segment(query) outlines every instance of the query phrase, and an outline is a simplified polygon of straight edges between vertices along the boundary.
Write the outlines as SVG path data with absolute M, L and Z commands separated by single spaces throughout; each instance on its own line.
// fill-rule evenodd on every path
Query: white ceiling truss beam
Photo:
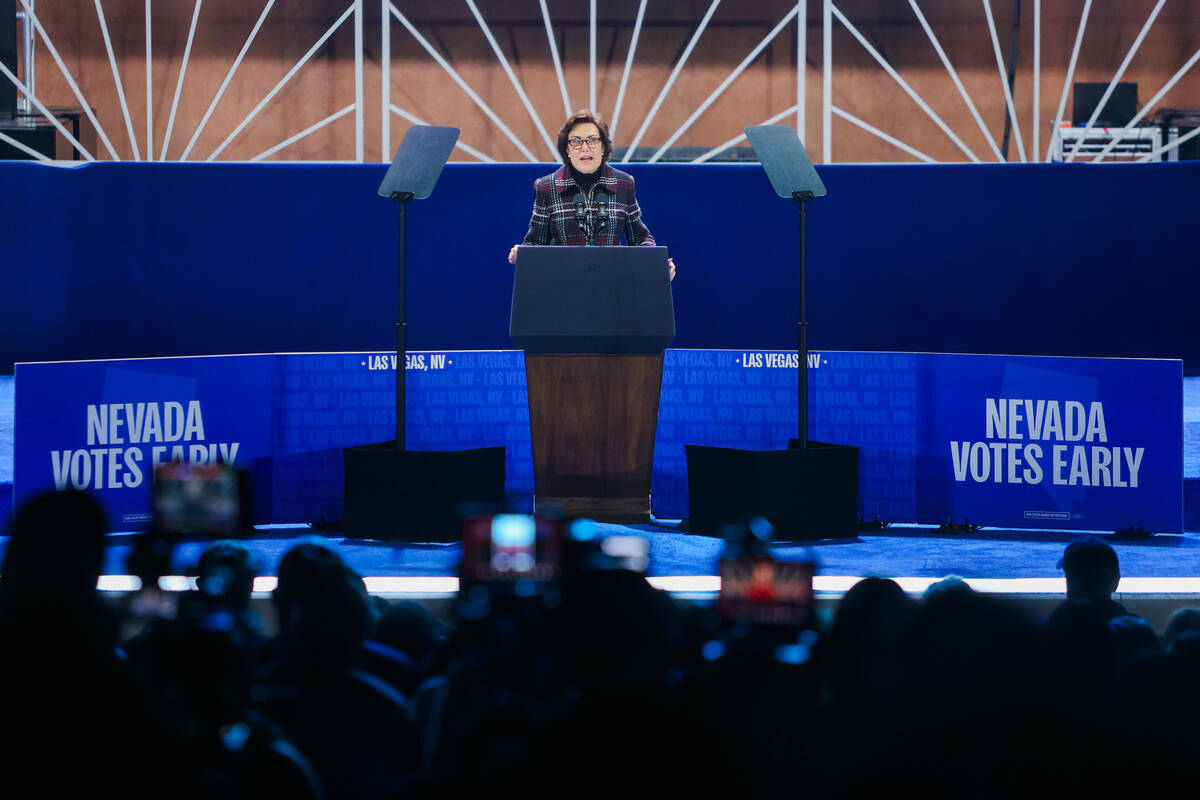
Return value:
M 588 109 L 594 112 L 597 108 L 597 72 L 596 51 L 597 29 L 597 5 L 596 0 L 590 0 L 589 27 L 589 102 Z
M 822 81 L 823 87 L 822 110 L 822 163 L 827 164 L 833 163 L 832 152 L 832 0 L 823 0 L 822 38 L 823 43 L 822 54 L 823 62 Z
M 1034 0 L 1033 65 L 1033 74 L 1032 97 L 1033 102 L 1032 123 L 1032 139 L 1031 156 L 1033 160 L 1037 161 L 1037 155 L 1040 150 L 1040 83 L 1041 45 L 1041 0 Z
M 831 107 L 832 113 L 848 121 L 867 132 L 896 147 L 928 163 L 938 163 L 936 160 L 914 148 L 835 106 Z
M 1175 73 L 1153 97 L 1144 104 L 1141 111 L 1130 120 L 1122 130 L 1116 132 L 1111 141 L 1095 157 L 1091 163 L 1097 163 L 1113 149 L 1125 136 L 1128 131 L 1150 113 L 1166 94 L 1200 59 L 1200 49 L 1198 49 L 1184 65 Z M 1178 141 L 1172 145 L 1161 148 L 1162 153 L 1174 146 L 1178 146 Z M 1194 133 L 1188 133 L 1185 138 L 1190 138 Z
M 662 143 L 650 148 L 640 147 L 685 69 L 708 28 L 721 23 L 712 22 L 723 0 L 710 0 L 702 17 L 688 21 L 691 30 L 664 84 L 660 87 L 652 104 L 639 121 L 639 127 L 622 158 L 622 163 L 631 162 L 638 150 L 649 153 L 648 163 L 658 162 L 694 128 L 700 119 L 763 54 L 794 21 L 796 26 L 795 77 L 795 105 L 786 111 L 775 115 L 765 124 L 775 124 L 791 115 L 802 142 L 805 137 L 807 101 L 808 17 L 812 4 L 807 0 L 783 4 L 782 17 L 706 97 L 696 102 L 688 99 L 687 118 Z M 144 25 L 145 86 L 145 139 L 136 133 L 116 51 L 123 42 L 113 42 L 102 0 L 92 0 L 101 32 L 121 114 L 134 160 L 168 157 L 197 33 L 203 0 L 195 0 L 164 134 L 156 135 L 155 114 L 153 24 L 153 0 L 135 2 L 123 22 L 132 23 L 135 34 Z M 822 0 L 821 20 L 822 58 L 822 95 L 820 103 L 823 163 L 833 163 L 833 116 L 838 117 L 922 161 L 935 161 L 930 156 L 835 105 L 833 95 L 833 30 L 836 19 L 848 32 L 971 162 L 981 161 L 970 148 L 936 113 L 864 35 L 831 0 Z M 367 55 L 363 40 L 365 0 L 342 0 L 350 4 L 312 47 L 288 71 L 207 157 L 208 161 L 217 160 L 229 151 L 229 146 L 256 121 L 284 88 L 295 83 L 294 79 L 303 67 L 313 62 L 321 48 L 354 16 L 354 44 L 353 48 L 355 96 L 353 105 L 334 113 L 254 158 L 261 161 L 354 111 L 355 120 L 355 161 L 364 161 L 364 73 Z M 508 138 L 525 159 L 537 163 L 535 154 L 463 78 L 454 65 L 433 46 L 400 11 L 396 0 L 381 0 L 381 12 L 386 20 L 382 28 L 382 63 L 384 70 L 380 98 L 383 113 L 380 131 L 381 152 L 385 160 L 390 153 L 392 114 L 416 123 L 417 117 L 392 103 L 393 88 L 390 81 L 392 50 L 391 25 L 394 18 L 405 26 L 424 50 L 468 96 L 493 125 Z M 997 30 L 997 22 L 991 0 L 981 0 L 997 68 L 1001 78 L 1007 120 L 1006 125 L 1011 125 L 1021 161 L 1038 159 L 1042 146 L 1041 125 L 1045 115 L 1041 115 L 1042 45 L 1042 1 L 1033 0 L 1032 107 L 1031 141 L 1027 143 L 1021 134 L 1016 106 L 1006 73 L 1016 65 L 1006 65 Z M 543 145 L 535 147 L 555 161 L 559 158 L 553 132 L 540 117 L 531 97 L 537 95 L 532 86 L 527 90 L 516 70 L 515 53 L 511 60 L 499 43 L 493 27 L 481 12 L 478 0 L 464 0 L 535 128 Z M 27 42 L 40 36 L 84 114 L 95 128 L 105 156 L 119 161 L 122 157 L 101 125 L 87 98 L 34 10 L 34 0 L 18 0 L 25 20 Z M 588 106 L 595 110 L 600 102 L 600 60 L 603 56 L 598 50 L 599 28 L 601 23 L 623 29 L 627 23 L 602 21 L 598 18 L 599 1 L 588 0 L 586 21 L 580 16 L 565 29 L 573 35 L 587 26 L 587 53 L 577 47 L 571 65 L 581 80 L 586 58 Z M 920 0 L 908 0 L 908 4 L 992 153 L 1000 161 L 1005 157 L 922 8 Z M 1127 74 L 1166 4 L 1166 0 L 1156 0 L 1116 69 L 1086 124 L 1080 121 L 1085 133 L 1094 128 L 1115 91 Z M 202 134 L 275 5 L 275 0 L 264 0 L 261 12 L 188 142 L 178 160 L 190 160 Z M 639 0 L 612 113 L 610 131 L 615 135 L 620 124 L 629 129 L 629 112 L 624 111 L 634 68 L 644 27 L 649 0 Z M 1097 154 L 1087 154 L 1093 164 L 1103 161 L 1132 131 L 1200 61 L 1200 49 L 1191 57 L 1122 128 L 1111 130 L 1105 147 Z M 556 28 L 550 17 L 549 0 L 539 0 L 541 25 L 535 15 L 528 20 L 536 27 L 544 26 L 564 111 L 568 114 L 573 112 L 562 59 L 565 33 L 563 23 Z M 1078 26 L 1074 36 L 1064 81 L 1052 124 L 1056 131 L 1070 119 L 1064 119 L 1067 101 L 1075 77 L 1093 0 L 1083 0 Z M 23 84 L 14 72 L 5 68 L 0 75 L 18 87 L 24 104 L 36 107 L 38 113 L 46 117 L 84 158 L 94 161 L 96 156 L 85 148 L 35 95 L 32 83 Z M 710 149 L 690 163 L 706 163 L 745 140 L 744 134 Z M 1153 160 L 1199 135 L 1194 132 L 1158 147 L 1153 154 L 1138 156 L 1141 162 Z M 494 162 L 494 158 L 470 146 L 458 143 L 455 150 L 481 161 Z M 1080 159 L 1082 139 L 1076 139 L 1067 149 L 1065 161 Z M 1052 157 L 1059 137 L 1051 136 L 1045 152 L 1045 161 Z M 141 55 L 139 46 L 125 53 L 124 67 Z M 554 80 L 537 89 L 553 93 Z M 136 21 L 137 11 L 144 11 L 143 21 Z M 21 151 L 37 158 L 26 145 Z M 610 50 L 608 66 L 616 66 Z M 158 56 L 161 61 L 165 54 L 160 45 Z M 32 63 L 27 63 L 26 68 L 32 72 Z M 1031 153 L 1026 154 L 1026 146 L 1031 146 Z M 1027 60 L 1022 68 L 1030 68 Z
M 101 0 L 94 0 L 98 18 L 110 65 L 116 86 L 127 132 L 133 152 L 134 160 L 142 160 L 134 130 L 118 68 L 101 2 Z
M 1065 160 L 1069 162 L 1074 161 L 1079 148 L 1082 144 L 1087 133 L 1093 126 L 1100 115 L 1148 33 L 1161 10 L 1165 4 L 1166 0 L 1159 0 L 1150 14 L 1097 104 L 1083 129 L 1083 135 L 1075 141 L 1074 145 Z
M 364 89 L 364 0 L 355 0 L 354 7 L 355 97 L 355 161 L 362 164 L 365 160 Z
M 570 102 L 564 74 L 546 0 L 539 0 L 549 47 L 559 86 L 561 93 L 565 116 L 569 117 L 573 111 Z
M 280 143 L 252 158 L 250 162 L 257 162 L 265 159 L 277 152 L 304 138 L 318 130 L 351 113 L 355 108 L 355 104 L 351 104 L 329 116 Z
M 179 160 L 183 161 L 187 159 L 230 83 L 267 17 L 276 0 L 268 0 L 262 12 L 226 75 L 213 99 L 194 132 Z
M 170 141 L 174 126 L 176 115 L 189 62 L 192 47 L 202 4 L 202 0 L 196 0 L 181 65 L 176 88 L 169 116 L 167 128 L 163 138 L 160 160 L 166 160 Z
M 1053 124 L 1056 131 L 1061 125 L 1068 95 L 1071 89 L 1078 58 L 1092 3 L 1092 0 L 1085 0 L 1083 8 L 1061 94 L 1059 103 L 1053 120 Z M 1051 135 L 1044 160 L 1049 162 L 1056 137 Z
M 704 163 L 718 155 L 748 139 L 744 132 L 739 135 L 713 148 L 705 153 L 694 159 L 688 163 L 695 164 Z M 798 106 L 792 106 L 792 107 L 758 124 L 761 125 L 772 125 L 797 112 Z
M 44 163 L 52 163 L 52 160 L 44 154 L 9 136 L 0 131 L 0 141 L 5 143 Z
M 33 24 L 35 30 L 39 34 L 78 102 L 93 125 L 101 141 L 114 160 L 120 160 L 109 138 L 97 119 L 90 105 L 86 100 L 79 86 L 47 33 L 40 20 L 34 12 L 34 8 L 25 0 L 20 0 L 26 15 L 25 19 Z
M 920 96 L 899 74 L 844 15 L 835 5 L 831 3 L 831 9 L 833 14 L 859 42 L 876 61 L 901 87 L 905 92 L 926 114 L 968 157 L 973 163 L 981 161 L 960 138 L 952 131 Z
M 389 14 L 390 0 L 381 0 L 381 66 L 382 70 L 381 81 L 381 109 L 388 109 L 393 107 L 390 100 L 391 88 L 391 20 Z M 381 136 L 380 161 L 389 162 L 392 157 L 390 145 L 391 116 L 387 113 L 381 113 Z
M 425 50 L 475 103 L 479 108 L 504 134 L 530 162 L 538 162 L 534 155 L 500 118 L 467 83 L 449 63 L 399 10 L 394 3 L 390 3 L 391 14 L 397 18 Z
M 1012 93 L 1007 78 L 1007 73 L 989 0 L 982 0 L 997 66 L 1002 84 L 1007 112 L 1012 125 L 1013 138 L 1016 142 L 1019 156 L 1021 162 L 1028 162 L 1013 101 Z
M 153 160 L 153 120 L 152 37 L 152 0 L 145 0 L 145 60 L 146 82 L 146 148 L 147 160 Z
M 533 106 L 522 84 L 516 75 L 503 51 L 500 47 L 489 26 L 478 9 L 474 0 L 465 0 L 500 64 L 530 117 L 535 124 L 551 156 L 551 160 L 557 161 L 559 157 L 555 144 Z
M 924 15 L 915 0 L 909 0 L 909 4 L 940 59 L 944 67 L 951 78 L 994 154 L 997 161 L 1004 161 L 1002 154 L 961 80 Z
M 647 0 L 641 0 L 638 10 L 621 80 L 610 126 L 610 136 L 615 137 L 625 95 L 625 91 L 638 43 L 647 4 Z
M 237 136 L 243 131 L 287 84 L 298 71 L 315 55 L 356 10 L 358 3 L 352 3 L 341 15 L 291 68 L 253 109 L 205 160 L 210 162 L 216 159 Z M 356 107 L 361 104 L 356 101 Z
M 797 21 L 797 55 L 796 60 L 797 102 L 795 108 L 797 133 L 803 145 L 806 136 L 806 121 L 805 114 L 806 92 L 807 24 L 807 0 L 798 0 Z
M 29 92 L 26 86 L 8 68 L 3 61 L 0 61 L 0 73 L 9 79 L 16 87 L 31 103 L 88 161 L 95 161 L 94 156 L 71 134 L 57 117 L 51 113 L 41 101 Z
M 1137 163 L 1144 163 L 1152 160 L 1171 150 L 1172 150 L 1189 141 L 1200 134 L 1200 126 L 1181 136 L 1174 141 L 1165 144 L 1140 159 Z
M 647 163 L 655 163 L 694 123 L 721 95 L 763 51 L 793 19 L 799 10 L 799 5 L 792 8 L 724 80 L 676 131 L 649 159 Z
M 620 163 L 628 163 L 639 143 L 649 127 L 678 76 L 687 61 L 722 0 L 712 0 L 707 12 L 700 22 L 659 94 L 623 157 Z
M 490 157 L 478 150 L 464 143 L 460 139 L 455 142 L 455 147 L 486 163 L 496 163 L 496 159 Z M 412 114 L 394 105 L 390 105 L 390 109 L 392 113 L 398 115 L 416 125 L 427 125 L 428 123 Z

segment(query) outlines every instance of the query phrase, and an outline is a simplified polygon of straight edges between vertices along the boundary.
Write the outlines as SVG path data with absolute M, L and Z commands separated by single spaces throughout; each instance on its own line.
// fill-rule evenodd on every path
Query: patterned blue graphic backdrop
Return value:
M 826 351 L 809 354 L 810 438 L 860 447 L 860 514 L 897 522 L 971 521 L 979 524 L 1037 528 L 1182 530 L 1183 428 L 1181 361 Z M 171 458 L 232 461 L 252 471 L 258 522 L 332 521 L 342 517 L 343 447 L 388 440 L 394 435 L 395 355 L 376 353 L 287 354 L 28 364 L 17 365 L 14 499 L 18 502 L 43 487 L 73 485 L 97 490 L 118 528 L 140 528 L 147 520 L 150 465 Z M 795 352 L 672 349 L 665 356 L 651 504 L 660 519 L 688 515 L 685 443 L 756 449 L 783 448 L 796 433 L 797 356 Z M 507 446 L 507 490 L 519 506 L 530 507 L 534 486 L 523 356 L 520 351 L 440 351 L 407 354 L 407 442 L 415 450 Z

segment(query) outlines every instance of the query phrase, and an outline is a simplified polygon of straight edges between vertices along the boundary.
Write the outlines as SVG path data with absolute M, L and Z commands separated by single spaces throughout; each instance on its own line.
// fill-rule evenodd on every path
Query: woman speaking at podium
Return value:
M 558 133 L 557 147 L 565 165 L 553 173 L 538 179 L 534 185 L 534 205 L 531 220 L 523 244 L 568 246 L 593 244 L 607 246 L 620 245 L 623 237 L 630 246 L 655 246 L 656 242 L 642 220 L 632 176 L 608 165 L 612 145 L 606 122 L 600 115 L 588 110 L 579 110 L 568 119 Z M 508 262 L 516 264 L 519 245 L 514 245 L 509 252 Z M 668 259 L 671 280 L 675 275 L 674 259 Z

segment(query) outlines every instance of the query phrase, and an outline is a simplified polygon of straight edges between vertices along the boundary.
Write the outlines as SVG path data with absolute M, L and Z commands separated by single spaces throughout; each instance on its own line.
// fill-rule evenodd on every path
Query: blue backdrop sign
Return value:
M 249 468 L 270 455 L 272 419 L 270 401 L 271 356 L 224 356 L 187 358 L 20 364 L 16 373 L 14 460 L 14 506 L 40 490 L 71 487 L 94 491 L 107 509 L 111 523 L 117 531 L 144 527 L 149 518 L 150 491 L 154 466 L 172 460 L 230 463 Z
M 1042 528 L 1099 529 L 1137 527 L 1166 532 L 1182 530 L 1183 433 L 1182 362 L 1174 360 L 1118 359 L 858 352 L 819 352 L 809 356 L 809 438 L 860 447 L 859 512 L 864 518 L 929 523 L 966 520 L 983 525 Z M 655 514 L 668 518 L 687 516 L 685 443 L 758 449 L 783 449 L 797 433 L 796 352 L 781 351 L 669 350 L 665 361 L 653 485 Z
M 809 355 L 810 438 L 860 447 L 859 505 L 862 516 L 897 522 L 969 521 L 984 525 L 1041 528 L 1182 530 L 1183 434 L 1181 361 L 820 351 Z M 258 522 L 312 522 L 342 517 L 343 447 L 392 439 L 394 428 L 395 355 L 377 352 L 203 357 L 117 361 L 21 364 L 17 365 L 14 500 L 18 503 L 38 489 L 70 485 L 97 491 L 119 527 L 138 528 L 148 520 L 148 480 L 153 465 L 172 458 L 232 462 L 252 471 Z M 652 509 L 659 518 L 687 517 L 686 443 L 756 449 L 783 448 L 796 433 L 797 354 L 789 351 L 668 350 L 665 358 L 652 487 Z M 499 445 L 507 447 L 507 490 L 520 507 L 530 508 L 534 486 L 523 356 L 520 351 L 409 352 L 407 359 L 407 445 L 414 450 L 450 450 Z
M 1182 531 L 1182 365 L 1176 361 L 1051 358 L 983 358 L 965 355 L 922 356 L 919 386 L 932 394 L 921 406 L 937 410 L 923 421 L 918 458 L 918 515 L 927 517 L 941 510 L 990 524 L 1045 527 L 1125 529 L 1131 526 L 1161 531 Z

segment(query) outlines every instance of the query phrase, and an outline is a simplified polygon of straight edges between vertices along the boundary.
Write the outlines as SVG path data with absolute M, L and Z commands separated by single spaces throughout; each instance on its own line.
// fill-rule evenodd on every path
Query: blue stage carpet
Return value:
M 807 545 L 780 543 L 773 548 L 781 559 L 799 558 L 807 552 L 815 553 L 821 564 L 819 574 L 855 577 L 873 575 L 894 577 L 939 578 L 952 574 L 967 578 L 1062 578 L 1057 562 L 1066 544 L 1079 536 L 1077 532 L 1014 530 L 983 528 L 970 534 L 944 534 L 931 527 L 896 525 L 881 533 L 862 534 L 855 539 L 823 541 Z M 365 577 L 456 576 L 461 549 L 458 544 L 409 544 L 401 546 L 332 537 L 322 540 L 336 549 L 350 566 Z M 1200 534 L 1160 534 L 1142 539 L 1107 537 L 1119 554 L 1123 578 L 1200 576 Z M 714 575 L 722 543 L 715 539 L 666 530 L 652 525 L 636 526 L 601 525 L 603 534 L 633 534 L 650 540 L 650 576 Z M 247 540 L 264 575 L 272 575 L 283 552 L 314 532 L 306 526 L 277 526 Z M 131 536 L 113 535 L 104 571 L 108 574 L 124 574 Z M 175 553 L 174 572 L 182 575 L 195 562 L 205 542 L 197 541 L 182 544 Z

